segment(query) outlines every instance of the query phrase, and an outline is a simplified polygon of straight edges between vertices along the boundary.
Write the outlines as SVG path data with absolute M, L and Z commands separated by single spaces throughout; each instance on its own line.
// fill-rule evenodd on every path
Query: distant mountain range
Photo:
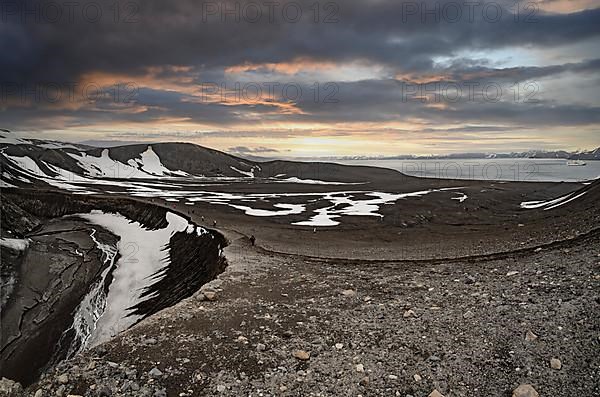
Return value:
M 571 152 L 562 150 L 556 151 L 532 150 L 524 152 L 498 153 L 459 153 L 443 155 L 433 155 L 425 156 L 407 155 L 385 156 L 356 156 L 330 157 L 324 158 L 328 160 L 415 160 L 438 159 L 466 159 L 513 158 L 526 158 L 549 159 L 568 159 L 591 160 L 600 160 L 600 147 L 593 150 L 585 151 L 577 151 Z

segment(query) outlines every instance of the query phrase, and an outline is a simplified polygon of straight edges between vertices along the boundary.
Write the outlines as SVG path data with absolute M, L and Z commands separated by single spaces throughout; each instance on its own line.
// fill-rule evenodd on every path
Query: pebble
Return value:
M 43 392 L 42 389 L 39 389 L 35 392 L 34 397 L 41 397 L 43 396 Z
M 519 386 L 513 391 L 512 397 L 539 397 L 539 395 L 535 389 L 531 385 L 527 384 L 523 384 Z
M 310 356 L 310 353 L 307 352 L 302 350 L 296 350 L 293 352 L 293 356 L 298 359 L 304 361 L 309 360 Z
M 220 393 L 224 392 L 226 389 L 227 388 L 223 385 L 218 385 L 217 387 L 217 391 Z
M 67 374 L 63 374 L 57 377 L 58 384 L 67 384 L 69 383 L 69 379 Z
M 536 334 L 529 330 L 530 331 L 527 331 L 525 338 L 525 340 L 531 342 L 529 341 L 534 341 L 539 337 Z
M 428 397 L 445 397 L 436 389 L 434 389 L 429 395 Z
M 357 364 L 356 367 L 356 371 L 360 373 L 364 372 L 364 368 L 363 364 Z
M 413 317 L 416 315 L 414 311 L 410 309 L 408 310 L 406 310 L 403 315 L 404 318 Z
M 347 290 L 343 290 L 341 294 L 347 297 L 352 297 L 356 295 L 356 291 L 352 290 L 353 289 L 349 289 Z
M 335 348 L 339 350 L 343 349 L 343 344 L 341 343 L 337 343 L 336 345 L 335 343 Z
M 262 343 L 258 343 L 256 347 L 257 352 L 258 351 L 262 351 L 261 352 L 266 350 L 266 345 Z
M 217 296 L 216 292 L 210 291 L 204 291 L 203 294 L 209 301 L 213 301 L 216 300 L 216 296 Z
M 474 314 L 470 311 L 468 311 L 463 314 L 463 318 L 467 319 L 470 318 L 474 317 Z
M 388 378 L 391 380 L 396 380 L 399 378 L 395 375 L 388 375 Z
M 159 377 L 160 377 L 164 374 L 158 368 L 154 367 L 153 369 L 148 372 L 149 376 L 154 378 Z
M 419 374 L 415 374 L 414 376 L 413 374 L 413 380 L 414 378 L 415 382 L 419 382 L 423 379 L 422 378 Z
M 562 364 L 560 360 L 561 359 L 556 358 L 552 358 L 550 361 L 550 365 L 552 369 L 559 370 L 562 368 Z

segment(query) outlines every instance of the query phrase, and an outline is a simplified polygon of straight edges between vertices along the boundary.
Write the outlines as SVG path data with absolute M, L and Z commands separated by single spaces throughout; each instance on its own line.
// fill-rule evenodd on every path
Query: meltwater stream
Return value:
M 119 214 L 107 213 L 100 211 L 94 211 L 90 213 L 77 215 L 106 229 L 120 238 L 116 248 L 100 243 L 92 236 L 98 247 L 102 250 L 105 262 L 109 261 L 108 265 L 76 310 L 72 329 L 75 333 L 75 338 L 69 350 L 68 358 L 84 349 L 107 341 L 120 332 L 125 330 L 137 322 L 142 316 L 131 314 L 131 308 L 142 301 L 141 295 L 145 289 L 163 276 L 159 271 L 170 264 L 169 243 L 171 237 L 174 233 L 184 231 L 200 234 L 205 233 L 204 229 L 190 223 L 182 217 L 167 211 L 166 218 L 168 223 L 167 227 L 156 230 L 150 230 L 144 227 L 138 222 L 133 221 Z M 110 275 L 112 279 L 106 290 L 106 279 Z M 117 251 L 120 256 L 114 263 Z
M 111 245 L 100 242 L 95 236 L 97 230 L 94 230 L 90 236 L 102 253 L 102 260 L 105 267 L 99 279 L 92 286 L 90 290 L 76 309 L 72 326 L 67 332 L 74 331 L 74 338 L 65 357 L 70 358 L 86 347 L 91 337 L 94 333 L 98 321 L 106 307 L 106 294 L 105 285 L 107 277 L 113 270 L 115 265 L 115 261 L 118 251 L 116 246 Z

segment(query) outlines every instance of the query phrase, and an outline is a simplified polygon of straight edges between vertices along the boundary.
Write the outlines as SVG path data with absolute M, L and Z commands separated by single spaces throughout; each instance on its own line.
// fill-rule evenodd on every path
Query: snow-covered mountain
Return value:
M 189 181 L 200 180 L 207 183 L 239 180 L 251 182 L 255 180 L 267 181 L 271 183 L 324 184 L 363 183 L 374 179 L 383 180 L 397 179 L 401 173 L 387 169 L 314 162 L 299 162 L 278 160 L 259 162 L 242 158 L 212 149 L 188 143 L 159 143 L 126 145 L 107 148 L 98 148 L 84 145 L 15 137 L 12 133 L 0 131 L 0 147 L 1 187 L 49 186 L 81 193 L 90 193 L 98 188 L 105 188 L 121 190 L 129 188 L 132 183 L 151 189 L 153 184 L 165 183 L 169 180 Z
M 17 138 L 6 132 L 0 132 L 0 163 L 2 167 L 2 180 L 4 185 L 14 185 L 29 184 L 35 181 L 80 181 L 100 179 L 154 179 L 184 177 L 251 177 L 258 166 L 254 163 L 240 158 L 192 144 L 178 143 L 142 144 L 122 146 L 110 148 L 95 148 L 84 145 L 70 144 L 52 141 Z

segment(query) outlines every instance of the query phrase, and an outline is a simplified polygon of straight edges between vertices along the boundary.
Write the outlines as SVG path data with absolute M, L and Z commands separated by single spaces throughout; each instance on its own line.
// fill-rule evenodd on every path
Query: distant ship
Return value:
M 586 164 L 587 163 L 581 160 L 568 160 L 566 164 L 568 165 L 566 166 L 585 166 Z

